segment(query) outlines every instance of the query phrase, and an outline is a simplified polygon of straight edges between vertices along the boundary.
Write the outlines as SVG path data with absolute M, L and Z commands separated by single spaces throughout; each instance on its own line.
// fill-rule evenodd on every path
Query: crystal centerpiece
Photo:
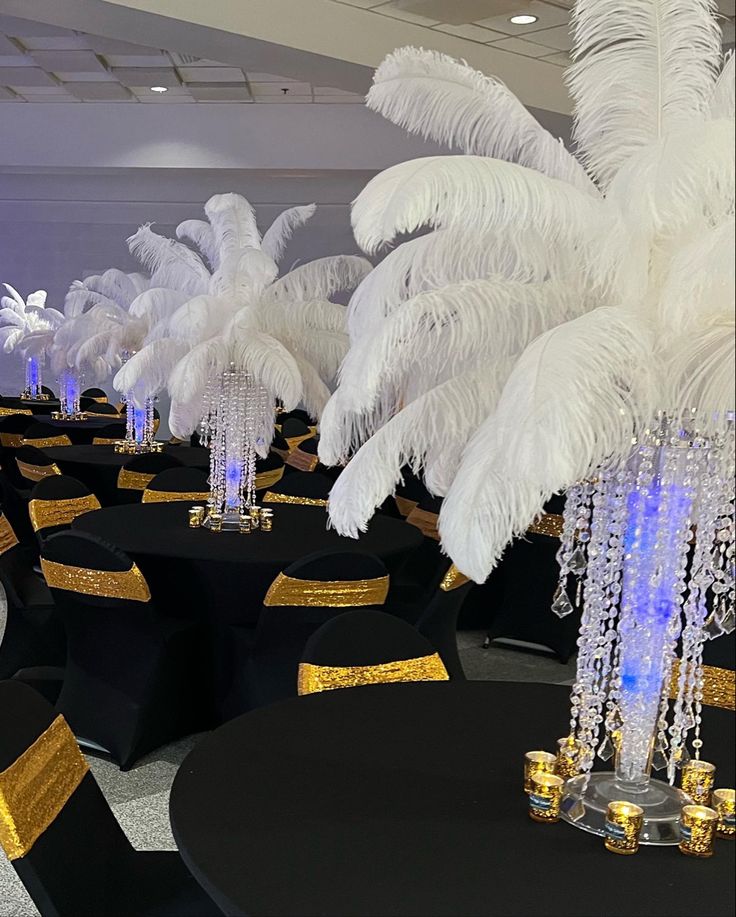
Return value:
M 126 435 L 124 440 L 116 445 L 118 451 L 135 454 L 157 451 L 159 447 L 155 441 L 155 416 L 154 412 L 155 396 L 146 397 L 142 406 L 137 404 L 132 394 L 128 394 L 124 399 L 126 406 Z
M 81 377 L 78 371 L 71 368 L 67 368 L 62 371 L 58 380 L 60 389 L 59 400 L 60 398 L 60 413 L 63 417 L 76 418 L 80 417 L 80 405 Z
M 568 491 L 559 559 L 562 574 L 552 609 L 561 617 L 583 602 L 576 681 L 572 693 L 570 735 L 579 753 L 580 774 L 567 782 L 563 816 L 583 829 L 603 835 L 607 805 L 612 799 L 632 802 L 645 810 L 641 841 L 646 844 L 677 844 L 680 810 L 687 797 L 673 786 L 677 772 L 690 757 L 689 741 L 696 759 L 701 751 L 702 655 L 704 641 L 734 629 L 734 432 L 732 419 L 721 435 L 707 439 L 672 427 L 664 421 L 634 446 L 627 461 L 600 469 L 595 480 L 574 486 Z M 613 772 L 591 773 L 596 758 L 615 763 Z M 665 779 L 652 779 L 650 771 L 660 772 Z
M 29 356 L 25 358 L 25 384 L 22 394 L 22 398 L 30 400 L 47 400 L 47 396 L 42 392 L 42 360 L 36 356 Z
M 270 438 L 265 435 L 269 424 L 272 432 L 274 420 L 273 400 L 265 388 L 258 384 L 251 373 L 237 369 L 231 363 L 231 367 L 210 384 L 205 396 L 205 415 L 200 427 L 200 437 L 204 445 L 210 447 L 210 497 L 204 526 L 227 530 L 240 530 L 241 519 L 256 503 L 256 456 Z

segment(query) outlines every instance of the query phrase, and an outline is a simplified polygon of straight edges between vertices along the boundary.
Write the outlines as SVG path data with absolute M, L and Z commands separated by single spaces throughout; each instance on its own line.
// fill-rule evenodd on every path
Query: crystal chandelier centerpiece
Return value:
M 123 398 L 126 405 L 126 434 L 125 439 L 116 444 L 116 451 L 133 454 L 138 454 L 161 450 L 155 440 L 155 420 L 154 407 L 156 398 L 152 396 L 146 397 L 142 406 L 137 404 L 132 394 L 129 394 Z
M 572 612 L 574 601 L 583 605 L 576 676 L 572 694 L 569 746 L 575 749 L 580 774 L 566 784 L 565 818 L 588 831 L 604 834 L 607 803 L 615 799 L 633 802 L 645 809 L 642 843 L 671 845 L 679 841 L 677 829 L 684 794 L 673 786 L 677 772 L 690 758 L 689 742 L 696 759 L 701 753 L 702 655 L 704 641 L 734 629 L 734 431 L 732 418 L 722 435 L 706 438 L 686 432 L 663 421 L 634 445 L 627 461 L 601 468 L 595 480 L 576 485 L 568 491 L 559 559 L 561 578 L 552 608 L 560 617 Z M 615 772 L 591 773 L 596 758 L 615 761 Z M 651 770 L 661 771 L 667 782 L 650 778 Z
M 42 388 L 42 358 L 38 356 L 28 356 L 24 359 L 25 369 L 25 385 L 21 397 L 28 400 L 48 400 L 48 396 L 43 393 Z
M 63 418 L 76 419 L 80 417 L 80 398 L 82 378 L 80 374 L 76 369 L 70 368 L 66 368 L 61 373 L 58 380 L 60 388 L 60 414 Z
M 205 526 L 225 530 L 240 530 L 241 519 L 256 503 L 256 454 L 264 441 L 263 431 L 274 422 L 273 400 L 265 388 L 257 383 L 252 373 L 231 366 L 208 386 L 205 396 L 205 413 L 200 428 L 200 437 L 204 445 L 210 447 L 210 496 Z

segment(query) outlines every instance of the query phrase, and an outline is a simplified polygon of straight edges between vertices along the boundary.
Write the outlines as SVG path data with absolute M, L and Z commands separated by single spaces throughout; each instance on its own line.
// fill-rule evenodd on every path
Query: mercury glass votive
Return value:
M 260 527 L 263 532 L 271 532 L 273 528 L 273 511 L 269 509 L 261 509 L 260 516 Z
M 718 813 L 710 807 L 699 805 L 685 805 L 682 810 L 680 825 L 680 838 L 679 849 L 684 854 L 696 857 L 710 857 L 713 852 L 713 842 L 718 822 Z
M 722 838 L 730 839 L 734 839 L 736 832 L 736 805 L 735 801 L 736 793 L 733 789 L 718 789 L 713 792 L 712 801 L 713 807 L 718 814 L 717 835 Z
M 258 529 L 260 520 L 260 515 L 261 511 L 259 506 L 251 506 L 248 511 L 250 516 L 252 529 Z
M 204 507 L 198 506 L 193 506 L 188 511 L 189 527 L 196 528 L 201 526 L 204 519 Z
M 580 771 L 579 750 L 578 744 L 573 736 L 570 736 L 558 739 L 558 749 L 554 771 L 558 775 L 566 779 L 574 777 L 578 775 Z
M 643 809 L 637 805 L 623 801 L 614 801 L 608 804 L 605 828 L 605 848 L 611 852 L 624 855 L 630 855 L 637 852 L 639 845 L 639 839 L 643 823 Z
M 210 530 L 214 532 L 222 532 L 222 527 L 223 519 L 222 514 L 216 513 L 210 513 L 208 518 Z
M 531 790 L 528 795 L 529 803 L 529 814 L 532 819 L 540 822 L 551 823 L 559 820 L 564 780 L 555 774 L 544 772 L 538 772 L 531 775 Z
M 241 533 L 252 533 L 252 521 L 250 515 L 245 514 L 241 514 L 239 518 L 239 529 Z
M 715 776 L 715 764 L 697 759 L 692 759 L 682 767 L 682 789 L 689 798 L 696 804 L 706 806 L 710 805 Z
M 555 773 L 556 756 L 545 751 L 535 750 L 526 753 L 524 763 L 524 792 L 529 793 L 532 789 L 532 775 L 539 773 Z

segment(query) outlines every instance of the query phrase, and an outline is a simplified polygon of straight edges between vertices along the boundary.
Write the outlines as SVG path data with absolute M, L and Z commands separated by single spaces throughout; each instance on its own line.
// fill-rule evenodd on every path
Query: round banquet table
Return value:
M 110 415 L 89 417 L 82 421 L 60 420 L 53 419 L 50 415 L 36 415 L 35 419 L 54 428 L 58 435 L 67 434 L 74 445 L 91 445 L 93 439 L 101 428 L 107 427 L 113 424 L 125 426 L 125 417 L 118 415 Z
M 172 828 L 182 857 L 204 889 L 227 915 L 335 915 L 340 917 L 530 915 L 545 917 L 675 917 L 683 914 L 717 916 L 734 914 L 734 843 L 717 839 L 714 857 L 701 861 L 681 855 L 676 847 L 643 847 L 629 858 L 605 852 L 603 839 L 562 822 L 544 826 L 529 819 L 522 784 L 522 754 L 533 748 L 551 748 L 567 726 L 569 687 L 503 682 L 438 682 L 373 686 L 324 692 L 266 707 L 232 720 L 203 739 L 183 761 L 172 786 L 170 809 Z M 719 767 L 716 786 L 734 786 L 732 712 L 704 709 L 705 749 Z
M 47 415 L 52 411 L 56 411 L 60 409 L 60 402 L 58 398 L 45 400 L 28 399 L 22 399 L 18 397 L 4 396 L 2 402 L 3 407 L 13 408 L 25 410 L 30 410 L 33 415 Z
M 83 482 L 98 498 L 103 506 L 113 505 L 119 501 L 117 478 L 120 468 L 133 457 L 128 454 L 116 453 L 113 445 L 74 445 L 44 448 L 44 453 L 55 462 L 63 473 L 74 477 Z M 175 457 L 186 466 L 198 468 L 204 471 L 209 470 L 209 451 L 203 448 L 187 446 L 166 446 L 163 451 Z M 113 418 L 108 423 L 117 421 Z

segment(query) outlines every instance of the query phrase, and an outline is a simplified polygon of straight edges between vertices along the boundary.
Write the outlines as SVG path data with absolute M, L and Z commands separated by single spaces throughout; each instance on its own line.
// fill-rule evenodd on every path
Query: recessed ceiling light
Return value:
M 164 93 L 168 91 L 167 87 L 161 86 L 153 86 L 149 88 L 153 92 L 160 93 Z
M 538 17 L 534 15 L 529 14 L 513 15 L 509 21 L 514 24 L 523 25 L 531 24 L 537 21 Z

